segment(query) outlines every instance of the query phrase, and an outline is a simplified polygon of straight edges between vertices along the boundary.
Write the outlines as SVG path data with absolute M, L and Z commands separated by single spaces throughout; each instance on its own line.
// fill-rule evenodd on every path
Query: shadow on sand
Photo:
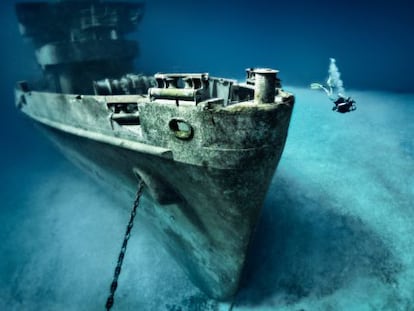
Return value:
M 268 196 L 259 225 L 252 244 L 236 305 L 242 307 L 252 307 L 258 305 L 266 305 L 267 300 L 274 307 L 295 304 L 308 297 L 321 298 L 331 295 L 336 291 L 345 287 L 359 277 L 373 278 L 382 283 L 396 287 L 397 275 L 403 267 L 377 234 L 369 229 L 357 216 L 337 214 L 330 208 L 334 203 L 326 193 L 323 198 L 317 199 L 312 196 L 306 195 L 306 191 L 285 173 L 278 173 L 270 189 L 272 195 Z

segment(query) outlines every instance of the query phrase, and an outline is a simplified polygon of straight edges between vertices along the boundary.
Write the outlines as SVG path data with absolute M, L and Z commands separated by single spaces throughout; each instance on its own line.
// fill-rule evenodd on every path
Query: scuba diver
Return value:
M 341 96 L 336 100 L 334 102 L 335 106 L 331 109 L 333 110 L 342 113 L 349 112 L 357 109 L 356 108 L 355 102 L 351 97 L 345 98 Z
M 337 112 L 344 113 L 356 110 L 355 101 L 350 97 L 345 96 L 345 91 L 342 80 L 340 78 L 340 73 L 336 65 L 336 62 L 334 58 L 330 58 L 329 75 L 326 87 L 319 83 L 313 83 L 310 85 L 311 89 L 321 89 L 326 93 L 328 97 L 335 105 L 332 110 Z

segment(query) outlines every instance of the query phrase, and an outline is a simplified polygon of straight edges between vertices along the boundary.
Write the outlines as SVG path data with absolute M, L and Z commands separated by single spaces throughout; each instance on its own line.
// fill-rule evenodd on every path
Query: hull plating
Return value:
M 162 193 L 168 192 L 164 200 L 167 204 L 158 204 L 152 193 L 160 190 L 147 188 L 146 197 L 149 202 L 140 209 L 138 215 L 146 219 L 153 233 L 180 265 L 194 283 L 210 296 L 219 299 L 225 299 L 232 296 L 237 290 L 249 242 L 262 206 L 266 190 L 275 169 L 265 169 L 256 163 L 242 169 L 223 170 L 183 164 L 159 157 L 144 154 L 68 134 L 47 126 L 41 126 L 47 134 L 69 159 L 108 185 L 108 189 L 127 198 L 132 203 L 137 184 L 137 173 L 149 184 L 164 188 Z M 276 154 L 273 163 L 277 163 L 280 154 Z M 176 203 L 168 204 L 168 200 Z

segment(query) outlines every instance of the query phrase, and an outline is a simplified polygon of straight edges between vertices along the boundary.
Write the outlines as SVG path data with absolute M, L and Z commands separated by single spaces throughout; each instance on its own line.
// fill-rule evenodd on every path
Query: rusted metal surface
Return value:
M 141 216 L 147 219 L 154 233 L 196 284 L 212 297 L 223 299 L 232 296 L 237 289 L 249 242 L 262 206 L 265 195 L 284 146 L 294 99 L 289 93 L 269 104 L 256 104 L 254 100 L 224 105 L 225 99 L 210 98 L 203 102 L 168 99 L 152 99 L 148 96 L 129 95 L 107 96 L 84 96 L 18 91 L 16 98 L 24 96 L 25 100 L 22 111 L 45 126 L 49 135 L 70 159 L 114 187 L 108 189 L 123 188 L 127 196 L 132 194 L 136 186 L 136 174 L 146 183 L 146 198 L 152 203 L 141 211 Z M 120 125 L 110 117 L 114 114 L 110 108 L 113 103 L 136 103 L 139 113 L 139 125 Z M 189 139 L 178 139 L 170 125 L 171 120 L 184 120 L 193 128 L 193 136 Z M 244 86 L 235 84 L 235 89 Z

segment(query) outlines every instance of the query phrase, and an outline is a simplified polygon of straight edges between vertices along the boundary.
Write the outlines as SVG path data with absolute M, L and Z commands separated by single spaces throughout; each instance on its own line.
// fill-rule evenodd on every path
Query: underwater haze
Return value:
M 295 94 L 296 101 L 285 149 L 269 190 L 261 218 L 250 251 L 240 290 L 235 298 L 233 310 L 271 311 L 332 311 L 414 310 L 414 86 L 412 76 L 414 50 L 412 8 L 409 2 L 399 1 L 371 4 L 359 2 L 289 1 L 271 4 L 267 1 L 171 1 L 148 0 L 146 14 L 138 32 L 132 35 L 140 41 L 141 54 L 136 67 L 146 72 L 169 71 L 209 71 L 212 75 L 242 78 L 245 67 L 256 66 L 279 68 L 284 89 Z M 0 74 L 3 116 L 0 126 L 2 151 L 0 155 L 0 310 L 103 310 L 130 210 L 65 159 L 14 106 L 13 89 L 16 81 L 39 75 L 30 44 L 19 37 L 12 1 L 0 4 L 1 69 Z M 205 311 L 210 310 L 227 310 L 228 306 L 211 300 L 192 285 L 177 265 L 147 231 L 138 214 L 124 262 L 113 310 Z M 313 82 L 326 83 L 330 57 L 335 57 L 347 95 L 355 99 L 358 110 L 344 114 L 331 111 L 332 104 L 325 94 L 307 87 Z

